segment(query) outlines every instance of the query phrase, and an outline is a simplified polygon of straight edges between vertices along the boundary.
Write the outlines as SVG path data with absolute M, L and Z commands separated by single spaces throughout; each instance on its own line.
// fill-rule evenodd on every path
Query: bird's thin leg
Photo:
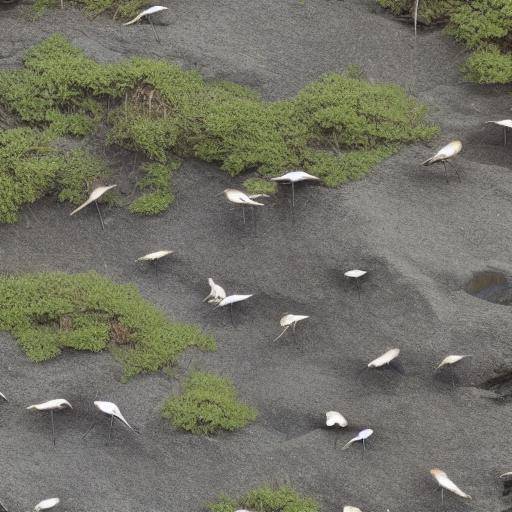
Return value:
M 441 488 L 441 493 L 442 503 L 444 506 L 444 490 L 445 489 Z
M 105 228 L 104 223 L 101 212 L 99 205 L 97 201 L 95 201 L 95 203 L 100 220 L 103 231 Z
M 243 218 L 243 222 L 245 226 L 246 223 L 245 212 L 245 208 L 246 207 L 242 206 Z
M 507 129 L 508 128 L 504 127 L 504 146 L 508 145 L 507 144 Z
M 358 298 L 360 301 L 361 290 L 361 286 L 359 281 L 360 280 L 356 278 L 356 286 L 358 293 Z
M 449 160 L 446 162 L 451 165 L 453 168 L 459 180 L 459 182 L 461 181 L 460 172 L 459 174 L 459 169 Z
M 84 439 L 92 430 L 96 424 L 96 422 L 93 422 L 89 428 L 87 430 L 82 436 L 82 439 Z
M 448 173 L 445 160 L 442 161 L 444 167 L 446 179 L 447 183 L 449 183 L 449 180 Z
M 52 433 L 52 442 L 55 447 L 56 442 L 55 439 L 55 435 L 54 418 L 54 412 L 52 409 L 50 412 L 51 417 Z
M 155 39 L 156 41 L 160 43 L 160 40 L 153 22 L 151 16 L 148 16 L 149 20 L 154 33 Z
M 230 306 L 230 315 L 232 326 L 234 326 L 233 313 L 233 308 L 231 303 Z
M 292 182 L 292 207 L 294 207 L 294 182 Z
M 109 446 L 111 439 L 112 430 L 113 426 L 114 416 L 112 413 L 111 417 L 109 431 L 107 446 L 108 444 Z

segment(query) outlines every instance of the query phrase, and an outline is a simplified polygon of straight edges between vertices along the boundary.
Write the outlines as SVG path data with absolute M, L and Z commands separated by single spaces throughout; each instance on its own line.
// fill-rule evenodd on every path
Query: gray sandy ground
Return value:
M 120 210 L 106 211 L 107 231 L 101 232 L 93 208 L 69 219 L 70 207 L 47 199 L 25 210 L 18 225 L 0 227 L 0 259 L 2 272 L 53 270 L 73 272 L 95 269 L 120 282 L 131 282 L 175 319 L 198 323 L 217 337 L 219 348 L 214 354 L 186 353 L 176 381 L 163 375 L 142 376 L 122 385 L 121 370 L 109 354 L 68 354 L 40 366 L 28 362 L 10 335 L 1 334 L 0 388 L 12 401 L 0 404 L 0 497 L 10 511 L 21 511 L 45 497 L 60 496 L 66 511 L 198 512 L 222 491 L 237 495 L 260 483 L 289 483 L 320 501 L 326 512 L 340 511 L 348 503 L 367 511 L 422 512 L 439 510 L 500 512 L 512 506 L 512 499 L 504 497 L 497 475 L 512 468 L 511 405 L 496 403 L 477 388 L 510 358 L 510 309 L 473 298 L 462 290 L 473 271 L 494 267 L 510 275 L 512 200 L 511 147 L 502 148 L 500 130 L 482 124 L 488 119 L 510 117 L 510 100 L 503 89 L 464 84 L 457 68 L 464 58 L 462 50 L 439 31 L 421 31 L 414 47 L 411 27 L 397 22 L 375 7 L 373 0 L 279 0 L 170 0 L 169 25 L 157 27 L 163 43 L 157 44 L 148 25 L 125 28 L 105 18 L 89 20 L 73 9 L 55 11 L 34 23 L 24 21 L 21 6 L 0 12 L 0 67 L 18 66 L 25 49 L 58 29 L 96 60 L 111 61 L 136 54 L 173 59 L 206 75 L 254 86 L 267 98 L 287 97 L 323 73 L 358 64 L 372 81 L 397 81 L 432 107 L 432 118 L 442 126 L 442 136 L 430 147 L 416 144 L 383 163 L 363 180 L 333 191 L 314 185 L 297 189 L 295 214 L 291 213 L 287 188 L 257 212 L 256 232 L 216 194 L 240 179 L 231 180 L 212 166 L 190 160 L 176 176 L 177 204 L 159 218 L 141 219 Z M 243 431 L 204 439 L 175 431 L 158 416 L 163 400 L 178 389 L 188 361 L 192 365 L 232 377 L 242 397 L 261 411 L 257 421 Z M 118 425 L 112 446 L 105 447 L 108 422 L 100 423 L 86 440 L 80 436 L 97 416 L 91 406 L 93 399 L 113 400 L 142 433 L 139 438 Z M 441 169 L 418 167 L 437 145 L 460 137 L 466 146 L 458 163 L 464 170 L 463 180 L 446 182 Z M 230 325 L 228 311 L 212 311 L 202 303 L 209 275 L 231 292 L 256 294 L 237 311 L 235 328 Z M 71 400 L 76 409 L 56 416 L 58 439 L 54 450 L 49 441 L 49 418 L 23 410 L 27 404 L 61 396 Z M 474 499 L 470 503 L 447 495 L 444 508 L 428 470 L 440 466 Z M 458 368 L 459 385 L 453 392 L 449 381 L 433 380 L 433 367 L 449 352 L 474 355 Z M 407 374 L 360 372 L 369 360 L 398 345 Z M 165 247 L 177 252 L 161 268 L 160 289 L 150 268 L 134 263 L 138 256 Z M 296 332 L 273 343 L 283 311 L 312 315 Z M 343 452 L 333 444 L 347 441 L 358 427 L 368 426 L 376 431 L 363 458 L 360 445 Z M 354 427 L 338 434 L 322 428 L 325 410 L 340 410 Z M 343 271 L 358 267 L 371 271 L 361 297 L 343 280 Z

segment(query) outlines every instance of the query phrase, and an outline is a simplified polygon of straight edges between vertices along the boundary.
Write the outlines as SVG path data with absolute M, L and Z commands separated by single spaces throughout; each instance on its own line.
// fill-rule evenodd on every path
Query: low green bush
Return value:
M 248 178 L 243 182 L 243 186 L 247 193 L 251 195 L 262 194 L 271 195 L 277 193 L 277 185 L 275 182 L 267 180 L 260 178 Z
M 512 82 L 512 2 L 508 0 L 419 0 L 418 19 L 424 23 L 443 22 L 447 24 L 445 31 L 474 52 L 465 62 L 462 69 L 467 78 L 478 83 L 507 83 Z M 381 5 L 398 15 L 412 15 L 414 7 L 415 0 L 377 0 Z
M 103 13 L 110 13 L 114 18 L 127 19 L 135 17 L 142 9 L 149 6 L 148 0 L 64 0 L 64 5 L 68 4 L 75 5 L 82 8 L 87 15 L 96 16 Z M 60 0 L 35 0 L 32 10 L 36 17 L 42 15 L 47 9 L 60 7 L 61 3 Z
M 222 430 L 231 431 L 245 427 L 250 422 L 254 421 L 257 413 L 254 409 L 238 401 L 235 386 L 227 379 L 213 374 L 196 371 L 187 376 L 182 395 L 172 397 L 163 405 L 162 416 L 170 420 L 171 424 L 176 427 L 197 434 L 212 434 Z
M 183 70 L 177 65 L 158 60 L 135 58 L 112 64 L 99 64 L 72 46 L 61 35 L 54 35 L 30 50 L 21 69 L 0 71 L 0 105 L 21 121 L 56 137 L 69 136 L 80 137 L 92 132 L 101 124 L 107 127 L 107 143 L 145 154 L 148 159 L 163 165 L 142 168 L 147 173 L 138 186 L 143 196 L 131 204 L 131 211 L 143 214 L 160 213 L 173 202 L 169 179 L 172 166 L 171 154 L 186 158 L 196 158 L 219 165 L 221 169 L 233 176 L 248 171 L 274 176 L 296 168 L 302 168 L 321 177 L 327 186 L 336 186 L 365 174 L 380 161 L 399 149 L 401 145 L 431 138 L 439 130 L 426 122 L 426 108 L 395 85 L 373 84 L 366 81 L 352 67 L 344 74 L 329 74 L 307 86 L 289 101 L 265 102 L 252 90 L 235 84 L 223 82 L 205 82 L 197 72 Z
M 235 512 L 241 508 L 252 510 L 259 512 L 320 512 L 319 506 L 313 499 L 301 496 L 295 491 L 289 487 L 285 487 L 274 488 L 267 486 L 263 486 L 250 491 L 244 496 L 238 499 L 223 496 L 216 502 L 208 505 L 209 512 Z
M 97 352 L 109 348 L 123 364 L 125 379 L 143 372 L 154 372 L 175 362 L 178 356 L 187 348 L 193 346 L 206 350 L 212 350 L 216 347 L 213 338 L 202 333 L 198 327 L 170 321 L 150 303 L 142 298 L 134 286 L 117 284 L 93 272 L 80 274 L 50 273 L 27 274 L 0 278 L 0 330 L 11 332 L 31 361 L 40 362 L 56 357 L 65 348 Z

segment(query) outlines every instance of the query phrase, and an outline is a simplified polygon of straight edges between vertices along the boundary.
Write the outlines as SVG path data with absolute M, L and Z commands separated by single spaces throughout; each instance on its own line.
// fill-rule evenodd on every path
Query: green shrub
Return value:
M 428 24 L 434 22 L 442 21 L 447 23 L 446 32 L 475 52 L 464 63 L 462 69 L 468 79 L 480 83 L 507 83 L 512 82 L 512 54 L 510 53 L 512 36 L 512 2 L 508 0 L 419 0 L 419 19 Z M 415 0 L 377 0 L 381 5 L 389 9 L 395 14 L 412 14 Z
M 245 508 L 259 512 L 320 512 L 319 506 L 313 499 L 301 496 L 295 491 L 288 487 L 273 488 L 268 486 L 264 486 L 250 491 L 244 496 L 237 500 L 223 496 L 215 503 L 209 504 L 208 508 L 209 512 L 234 512 L 238 509 Z
M 233 385 L 228 379 L 212 374 L 200 372 L 193 372 L 187 377 L 182 394 L 171 398 L 166 402 L 162 410 L 162 416 L 170 420 L 172 425 L 195 434 L 211 434 L 222 430 L 231 431 L 245 427 L 250 422 L 256 418 L 256 410 L 238 401 L 236 391 Z
M 277 185 L 275 182 L 266 180 L 261 178 L 248 178 L 243 182 L 243 186 L 249 195 L 263 194 L 271 195 L 277 193 Z
M 149 159 L 162 164 L 168 163 L 171 155 L 195 158 L 218 164 L 221 169 L 233 176 L 252 170 L 262 175 L 277 175 L 295 168 L 303 168 L 322 177 L 327 186 L 336 186 L 361 176 L 404 144 L 431 138 L 438 129 L 425 122 L 426 109 L 397 86 L 369 83 L 351 66 L 344 75 L 330 74 L 307 86 L 289 101 L 265 102 L 253 90 L 225 82 L 206 83 L 195 71 L 184 71 L 179 66 L 158 60 L 135 58 L 113 64 L 99 64 L 71 46 L 61 35 L 54 35 L 30 50 L 25 57 L 23 69 L 0 71 L 0 105 L 26 123 L 43 130 L 51 137 L 83 136 L 103 122 L 107 125 L 107 141 L 133 151 L 141 152 Z M 144 194 L 130 206 L 131 212 L 144 214 L 160 213 L 173 202 L 167 171 L 160 167 L 152 167 L 138 188 Z
M 144 300 L 133 286 L 116 284 L 94 272 L 72 275 L 61 273 L 39 273 L 0 278 L 0 330 L 9 331 L 17 340 L 31 361 L 39 362 L 54 358 L 65 348 L 95 352 L 110 348 L 123 364 L 125 377 L 129 378 L 141 372 L 153 372 L 173 363 L 187 347 L 195 346 L 205 350 L 213 350 L 216 344 L 212 338 L 201 333 L 200 329 L 194 326 L 170 321 L 148 301 Z
M 64 0 L 64 4 L 73 4 L 83 8 L 86 14 L 95 16 L 107 12 L 118 18 L 127 19 L 132 18 L 145 7 L 149 5 L 147 0 Z M 35 0 L 32 9 L 35 16 L 41 16 L 48 8 L 55 8 L 60 6 L 60 0 Z

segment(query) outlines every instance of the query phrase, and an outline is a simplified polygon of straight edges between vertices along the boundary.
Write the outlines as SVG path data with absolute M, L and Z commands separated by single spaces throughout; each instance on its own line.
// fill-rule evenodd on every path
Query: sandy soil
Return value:
M 24 21 L 20 7 L 0 11 L 0 67 L 17 66 L 25 49 L 58 29 L 92 56 L 105 62 L 136 54 L 173 59 L 210 77 L 223 78 L 256 87 L 267 98 L 287 97 L 323 73 L 358 63 L 371 80 L 399 82 L 432 107 L 432 118 L 442 126 L 442 136 L 430 147 L 416 144 L 385 162 L 365 179 L 335 191 L 312 185 L 298 189 L 296 211 L 292 216 L 287 189 L 258 212 L 256 232 L 216 194 L 234 182 L 211 166 L 191 160 L 176 177 L 177 203 L 167 215 L 142 220 L 121 210 L 107 211 L 107 230 L 102 233 L 93 209 L 69 219 L 70 207 L 45 200 L 26 210 L 17 226 L 0 226 L 0 258 L 2 272 L 53 270 L 73 272 L 94 269 L 120 282 L 132 282 L 172 318 L 199 323 L 218 338 L 219 350 L 213 354 L 187 354 L 182 362 L 232 377 L 244 398 L 260 410 L 259 420 L 243 431 L 204 439 L 172 430 L 158 415 L 163 400 L 179 388 L 179 382 L 163 375 L 142 376 L 122 385 L 120 368 L 110 356 L 70 353 L 41 366 L 29 363 L 10 336 L 1 334 L 0 388 L 12 401 L 0 404 L 0 498 L 10 511 L 22 511 L 46 496 L 60 495 L 66 511 L 198 512 L 221 492 L 239 494 L 260 483 L 288 483 L 319 500 L 326 512 L 340 511 L 345 503 L 359 506 L 363 511 L 420 512 L 438 510 L 501 512 L 512 505 L 510 497 L 503 497 L 497 474 L 512 469 L 511 406 L 488 399 L 477 387 L 510 359 L 510 309 L 470 297 L 462 288 L 473 272 L 493 266 L 511 275 L 511 147 L 503 148 L 500 130 L 482 124 L 488 119 L 510 117 L 510 99 L 503 89 L 465 85 L 457 69 L 465 54 L 439 30 L 421 32 L 414 47 L 411 27 L 392 19 L 374 6 L 373 0 L 260 0 L 170 0 L 169 24 L 158 28 L 163 44 L 156 43 L 148 25 L 127 29 L 104 18 L 89 20 L 74 10 L 57 11 L 32 24 Z M 143 434 L 139 438 L 118 426 L 112 446 L 105 448 L 107 421 L 83 441 L 81 435 L 96 415 L 91 406 L 94 399 L 113 400 Z M 463 180 L 446 182 L 440 169 L 419 167 L 438 145 L 457 137 L 466 145 L 458 164 L 464 169 Z M 205 279 L 211 275 L 230 292 L 256 294 L 236 312 L 236 327 L 230 325 L 228 312 L 212 311 L 200 301 L 208 291 Z M 76 409 L 57 416 L 58 446 L 51 448 L 48 418 L 23 410 L 25 405 L 60 396 L 68 398 Z M 428 469 L 440 466 L 474 499 L 470 503 L 447 495 L 444 508 Z M 473 359 L 458 368 L 459 386 L 433 379 L 433 367 L 448 353 L 473 354 Z M 407 374 L 361 372 L 369 360 L 398 345 Z M 162 268 L 159 290 L 152 269 L 133 263 L 137 256 L 167 247 L 177 252 Z M 273 344 L 282 311 L 312 315 L 298 330 L 297 339 L 287 336 Z M 364 458 L 359 445 L 345 451 L 334 449 L 334 440 L 347 441 L 358 427 L 370 426 L 375 431 Z M 343 278 L 343 270 L 360 267 L 371 271 L 360 300 Z M 325 410 L 338 409 L 350 420 L 351 430 L 338 433 L 322 429 Z

